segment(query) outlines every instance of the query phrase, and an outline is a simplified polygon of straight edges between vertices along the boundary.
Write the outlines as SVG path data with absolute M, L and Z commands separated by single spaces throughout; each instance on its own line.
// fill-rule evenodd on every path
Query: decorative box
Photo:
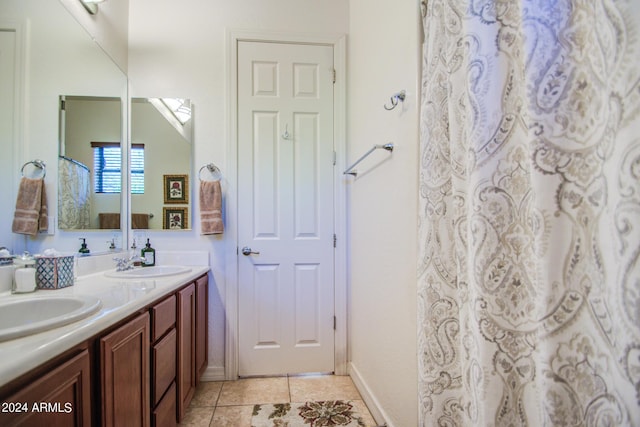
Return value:
M 36 259 L 36 280 L 37 288 L 42 289 L 59 289 L 74 285 L 74 256 L 60 256 L 54 257 L 38 256 Z

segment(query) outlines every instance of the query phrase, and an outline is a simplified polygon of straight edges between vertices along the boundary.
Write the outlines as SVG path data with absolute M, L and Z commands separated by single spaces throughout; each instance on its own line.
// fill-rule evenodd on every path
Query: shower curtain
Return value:
M 593 0 L 430 0 L 423 2 L 424 45 L 421 115 L 418 292 L 420 426 L 640 426 L 640 21 L 640 5 L 633 1 Z
M 84 165 L 79 162 L 62 157 L 59 157 L 58 168 L 58 175 L 59 179 L 58 186 L 58 225 L 60 229 L 86 229 L 90 228 L 91 201 L 91 186 L 89 169 Z

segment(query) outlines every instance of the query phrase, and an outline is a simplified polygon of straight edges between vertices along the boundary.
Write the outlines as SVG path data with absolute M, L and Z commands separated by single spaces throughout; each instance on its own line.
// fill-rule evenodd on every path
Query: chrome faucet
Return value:
M 146 260 L 142 257 L 135 255 L 132 250 L 131 256 L 127 257 L 114 257 L 113 260 L 116 261 L 116 271 L 119 272 L 130 270 L 134 268 L 136 263 L 142 263 Z

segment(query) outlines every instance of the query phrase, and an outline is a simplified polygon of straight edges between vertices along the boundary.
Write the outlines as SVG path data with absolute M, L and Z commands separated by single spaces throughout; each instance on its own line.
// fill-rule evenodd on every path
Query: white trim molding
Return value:
M 219 366 L 208 366 L 200 378 L 201 381 L 205 382 L 224 381 L 226 378 L 225 367 Z
M 377 399 L 374 395 L 372 391 L 366 383 L 353 363 L 349 363 L 349 375 L 374 419 L 376 423 L 381 426 L 394 427 L 388 421 L 389 418 L 385 412 Z
M 333 47 L 336 82 L 334 86 L 334 149 L 336 153 L 336 164 L 334 170 L 334 224 L 337 241 L 335 253 L 335 271 L 334 275 L 336 328 L 335 337 L 335 375 L 348 375 L 348 334 L 347 303 L 348 299 L 347 278 L 347 235 L 346 190 L 344 178 L 341 173 L 344 167 L 346 152 L 346 36 L 342 34 L 301 34 L 277 32 L 228 29 L 226 33 L 226 66 L 227 144 L 227 171 L 228 187 L 226 204 L 227 242 L 226 253 L 230 255 L 226 262 L 227 281 L 224 300 L 226 317 L 225 334 L 225 379 L 230 380 L 238 378 L 238 266 L 237 181 L 238 164 L 237 149 L 238 145 L 237 122 L 237 44 L 242 41 L 251 41 L 329 45 Z

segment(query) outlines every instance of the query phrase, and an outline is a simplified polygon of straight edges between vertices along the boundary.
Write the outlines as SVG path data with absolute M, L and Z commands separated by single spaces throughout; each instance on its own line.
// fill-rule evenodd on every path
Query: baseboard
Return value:
M 208 366 L 207 368 L 201 377 L 201 381 L 205 382 L 218 381 L 226 381 L 225 372 L 225 368 L 222 366 Z
M 349 374 L 355 386 L 359 392 L 368 408 L 376 423 L 380 426 L 394 427 L 394 425 L 388 421 L 389 418 L 370 389 L 354 364 L 350 361 L 349 366 Z

